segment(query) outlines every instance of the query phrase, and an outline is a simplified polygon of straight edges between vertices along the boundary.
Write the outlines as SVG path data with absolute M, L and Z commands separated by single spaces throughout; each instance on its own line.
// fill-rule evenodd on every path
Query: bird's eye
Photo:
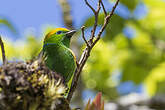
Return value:
M 57 35 L 62 33 L 62 31 L 59 31 L 56 33 Z

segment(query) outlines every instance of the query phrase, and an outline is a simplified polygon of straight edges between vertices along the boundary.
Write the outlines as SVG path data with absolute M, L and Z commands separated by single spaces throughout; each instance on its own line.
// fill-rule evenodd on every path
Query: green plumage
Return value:
M 76 60 L 73 53 L 69 48 L 71 36 L 76 32 L 74 31 L 70 31 L 64 28 L 57 28 L 49 33 L 45 38 L 43 48 L 43 59 L 47 67 L 53 71 L 54 71 L 61 75 L 67 83 L 71 78 L 72 76 L 75 71 L 76 67 Z

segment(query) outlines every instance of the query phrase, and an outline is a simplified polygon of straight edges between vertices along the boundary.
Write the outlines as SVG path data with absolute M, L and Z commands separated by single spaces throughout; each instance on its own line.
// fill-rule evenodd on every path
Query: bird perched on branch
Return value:
M 71 78 L 74 72 L 75 72 L 76 66 L 76 59 L 74 54 L 70 48 L 70 42 L 72 35 L 76 32 L 75 30 L 71 30 L 71 31 L 65 28 L 56 28 L 50 32 L 45 36 L 44 41 L 43 48 L 41 54 L 42 52 L 42 58 L 45 63 L 46 66 L 53 71 L 58 72 L 56 73 L 63 77 L 65 82 L 68 82 Z

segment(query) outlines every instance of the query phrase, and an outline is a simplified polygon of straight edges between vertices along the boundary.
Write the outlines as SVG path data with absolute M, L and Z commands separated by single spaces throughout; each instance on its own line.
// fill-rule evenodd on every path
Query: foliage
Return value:
M 135 9 L 137 4 L 138 4 L 138 0 L 132 0 L 128 2 L 127 0 L 121 0 L 120 2 L 128 7 L 131 11 Z
M 37 56 L 41 50 L 41 48 L 42 42 L 40 40 L 33 36 L 28 36 L 27 38 L 26 36 L 26 41 L 19 40 L 14 42 L 9 40 L 6 40 L 4 41 L 5 45 L 6 55 L 9 60 L 26 60 L 31 59 L 37 57 Z M 0 53 L 1 55 L 1 50 Z M 3 39 L 3 36 L 2 37 Z
M 164 70 L 165 47 L 165 24 L 164 20 L 165 18 L 164 14 L 165 6 L 165 2 L 161 0 L 155 1 L 157 0 L 149 0 L 151 1 L 146 0 L 142 1 L 134 0 L 129 1 L 127 0 L 121 0 L 121 4 L 122 4 L 128 8 L 132 17 L 125 19 L 118 15 L 114 16 L 110 24 L 107 28 L 103 39 L 93 51 L 84 71 L 83 75 L 83 80 L 86 86 L 86 87 L 95 89 L 96 90 L 103 91 L 104 94 L 110 98 L 110 94 L 105 92 L 110 90 L 110 88 L 114 88 L 120 83 L 116 83 L 112 78 L 117 73 L 114 71 L 120 71 L 121 76 L 120 81 L 121 83 L 126 81 L 132 81 L 136 84 L 144 84 L 147 91 L 151 96 L 157 93 L 161 93 L 165 92 L 165 88 L 160 85 L 163 85 L 165 80 L 164 78 L 165 68 Z M 140 19 L 136 17 L 134 11 L 138 5 L 142 4 L 146 6 L 148 12 L 145 16 Z M 94 17 L 92 16 L 87 19 L 84 24 L 85 26 L 90 27 L 93 25 L 93 21 Z M 134 33 L 130 36 L 126 35 L 123 30 L 128 27 L 131 28 Z M 103 18 L 103 14 L 102 13 L 99 18 L 99 26 L 102 22 Z M 115 91 L 110 93 L 114 96 Z

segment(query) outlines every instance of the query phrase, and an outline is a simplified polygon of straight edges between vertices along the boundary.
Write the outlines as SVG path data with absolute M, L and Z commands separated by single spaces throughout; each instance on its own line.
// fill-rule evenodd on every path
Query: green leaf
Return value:
M 146 79 L 145 81 L 146 89 L 149 94 L 150 95 L 152 96 L 156 94 L 157 93 L 164 93 L 165 90 L 164 86 L 165 80 L 165 76 L 164 72 L 165 74 L 165 68 L 164 70 L 165 66 L 165 62 L 162 62 L 162 63 L 158 65 L 154 68 L 152 70 L 150 74 Z

